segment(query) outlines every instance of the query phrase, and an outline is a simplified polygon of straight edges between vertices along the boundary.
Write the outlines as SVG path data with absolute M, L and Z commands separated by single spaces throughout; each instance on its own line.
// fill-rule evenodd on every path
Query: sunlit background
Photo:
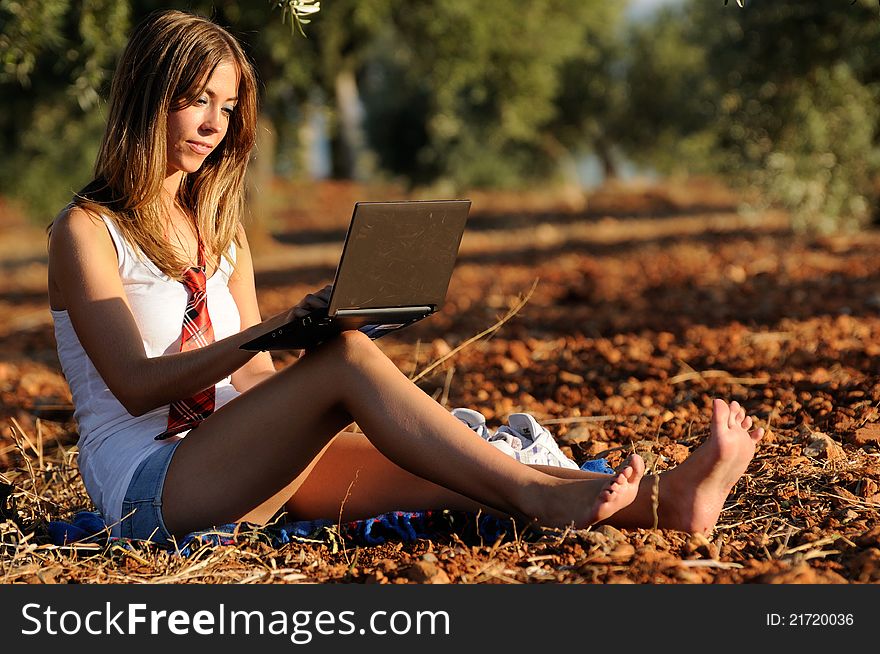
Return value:
M 330 179 L 385 184 L 425 195 L 455 195 L 478 189 L 559 188 L 562 193 L 588 192 L 615 181 L 709 175 L 750 192 L 748 202 L 789 209 L 798 228 L 825 232 L 866 227 L 877 215 L 879 73 L 874 50 L 880 34 L 880 9 L 874 0 L 760 3 L 717 0 L 536 0 L 526 4 L 505 0 L 477 3 L 469 1 L 334 0 L 296 27 L 277 6 L 304 2 L 102 0 L 91 2 L 0 0 L 0 197 L 43 224 L 88 180 L 103 124 L 107 90 L 114 63 L 133 26 L 152 10 L 167 7 L 187 8 L 216 18 L 241 38 L 256 63 L 262 82 L 261 138 L 252 169 L 252 211 L 257 218 L 271 214 L 273 204 L 291 202 L 278 187 L 286 182 Z
M 325 0 L 300 31 L 273 1 L 0 0 L 0 582 L 189 583 L 403 582 L 420 561 L 453 583 L 878 583 L 880 477 L 880 235 L 875 222 L 880 194 L 880 3 L 876 0 L 676 0 Z M 155 8 L 188 8 L 213 17 L 241 38 L 261 76 L 259 142 L 249 169 L 247 226 L 261 315 L 275 315 L 332 281 L 355 201 L 466 196 L 474 202 L 444 306 L 434 316 L 376 341 L 396 366 L 445 407 L 467 407 L 482 412 L 494 431 L 514 412 L 530 412 L 577 463 L 605 457 L 614 467 L 635 450 L 659 473 L 681 463 L 708 435 L 713 398 L 737 399 L 769 433 L 726 505 L 711 541 L 668 531 L 575 530 L 533 542 L 522 533 L 506 545 L 480 536 L 480 548 L 439 542 L 337 550 L 340 540 L 299 542 L 274 551 L 258 538 L 199 551 L 195 560 L 116 542 L 81 550 L 47 544 L 45 524 L 94 509 L 75 466 L 78 435 L 70 390 L 60 368 L 47 296 L 48 268 L 46 225 L 89 179 L 105 120 L 107 91 L 115 62 L 134 25 Z M 296 352 L 277 352 L 277 367 L 295 364 Z

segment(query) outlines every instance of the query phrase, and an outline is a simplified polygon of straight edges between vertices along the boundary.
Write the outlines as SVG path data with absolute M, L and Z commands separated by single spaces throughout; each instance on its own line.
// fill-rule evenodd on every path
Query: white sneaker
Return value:
M 559 448 L 555 440 L 548 430 L 541 426 L 531 414 L 521 413 L 515 413 L 508 416 L 508 425 L 503 426 L 488 440 L 493 444 L 504 450 L 510 449 L 512 456 L 523 463 L 535 465 L 543 465 L 560 467 L 572 469 L 579 469 L 577 463 L 566 456 Z
M 452 415 L 460 420 L 464 423 L 479 436 L 501 451 L 505 454 L 513 458 L 517 458 L 515 450 L 522 449 L 522 443 L 518 438 L 511 435 L 504 434 L 499 436 L 499 433 L 494 434 L 488 429 L 485 416 L 478 411 L 466 408 L 456 408 L 451 411 Z
M 565 456 L 559 448 L 552 435 L 535 420 L 530 414 L 522 413 L 511 414 L 508 419 L 508 425 L 503 426 L 494 434 L 488 429 L 485 416 L 476 410 L 465 408 L 456 408 L 451 411 L 452 415 L 462 421 L 479 436 L 504 453 L 526 464 L 543 465 L 579 469 L 577 463 Z
M 490 433 L 486 423 L 486 418 L 480 412 L 467 408 L 454 408 L 451 412 L 453 416 L 459 419 L 482 438 L 486 440 L 490 439 Z

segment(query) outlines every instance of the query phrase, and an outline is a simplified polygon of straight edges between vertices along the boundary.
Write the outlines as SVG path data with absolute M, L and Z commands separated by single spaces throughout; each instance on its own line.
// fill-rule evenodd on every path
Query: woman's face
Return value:
M 237 99 L 237 93 L 239 85 L 239 70 L 233 62 L 221 62 L 215 69 L 202 93 L 193 104 L 177 111 L 170 112 L 167 121 L 167 175 L 170 176 L 178 172 L 193 173 L 199 169 L 208 155 L 221 143 L 226 134 Z

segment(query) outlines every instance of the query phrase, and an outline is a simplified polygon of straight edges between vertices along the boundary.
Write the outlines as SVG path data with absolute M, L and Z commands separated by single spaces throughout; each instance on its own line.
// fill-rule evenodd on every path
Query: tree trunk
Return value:
M 584 193 L 578 172 L 576 160 L 569 149 L 553 136 L 548 134 L 543 140 L 543 147 L 552 159 L 556 161 L 563 181 L 562 186 L 558 190 L 559 195 L 572 210 L 581 211 L 586 205 L 586 197 Z
M 601 163 L 605 182 L 611 182 L 616 181 L 619 177 L 619 172 L 617 162 L 612 152 L 611 145 L 604 136 L 600 136 L 595 139 L 594 145 L 595 153 Z
M 256 144 L 248 168 L 245 186 L 246 212 L 248 240 L 253 250 L 265 249 L 271 242 L 272 221 L 271 210 L 271 184 L 274 177 L 276 146 L 276 135 L 270 118 L 265 114 L 261 114 L 257 121 Z
M 336 118 L 332 137 L 333 177 L 345 179 L 363 179 L 365 174 L 364 165 L 365 138 L 363 131 L 363 108 L 360 100 L 354 72 L 349 69 L 343 69 L 336 75 L 335 84 Z

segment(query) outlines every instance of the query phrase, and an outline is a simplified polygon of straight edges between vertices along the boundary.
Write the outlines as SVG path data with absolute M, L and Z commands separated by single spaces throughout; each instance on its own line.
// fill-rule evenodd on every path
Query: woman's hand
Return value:
M 330 297 L 332 290 L 332 284 L 329 284 L 317 292 L 306 295 L 290 312 L 291 318 L 301 318 L 316 310 L 328 308 Z
M 259 328 L 260 335 L 270 332 L 294 320 L 302 318 L 313 311 L 326 308 L 329 304 L 329 300 L 332 289 L 332 284 L 318 291 L 308 294 L 298 303 L 293 308 L 283 311 L 260 323 Z

